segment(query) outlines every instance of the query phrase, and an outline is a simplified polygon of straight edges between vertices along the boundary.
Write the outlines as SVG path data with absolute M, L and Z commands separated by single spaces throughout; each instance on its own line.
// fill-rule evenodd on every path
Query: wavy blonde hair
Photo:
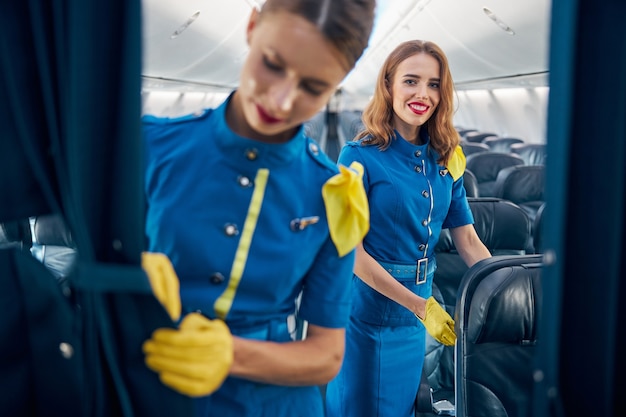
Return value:
M 412 40 L 401 43 L 392 51 L 383 64 L 378 76 L 373 97 L 364 110 L 362 116 L 365 129 L 356 136 L 355 140 L 367 138 L 365 143 L 369 145 L 377 145 L 383 150 L 388 148 L 395 134 L 392 124 L 393 108 L 393 100 L 386 83 L 392 84 L 399 64 L 411 56 L 422 53 L 432 56 L 440 63 L 440 101 L 432 116 L 428 119 L 425 125 L 430 138 L 430 145 L 439 155 L 438 163 L 445 165 L 460 142 L 459 134 L 453 126 L 454 102 L 455 90 L 447 58 L 439 46 L 432 42 L 420 40 Z

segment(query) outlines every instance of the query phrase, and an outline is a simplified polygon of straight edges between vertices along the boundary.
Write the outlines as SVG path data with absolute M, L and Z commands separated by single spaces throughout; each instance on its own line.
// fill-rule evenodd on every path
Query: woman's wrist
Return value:
M 426 301 L 423 297 L 418 297 L 416 303 L 415 302 L 415 307 L 413 311 L 417 318 L 421 320 L 425 319 L 426 307 Z

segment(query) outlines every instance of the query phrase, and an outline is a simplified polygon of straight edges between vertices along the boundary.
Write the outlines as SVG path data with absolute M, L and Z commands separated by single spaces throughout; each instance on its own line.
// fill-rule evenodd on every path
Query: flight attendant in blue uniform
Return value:
M 339 158 L 340 164 L 361 163 L 364 168 L 363 182 L 369 199 L 371 216 L 369 232 L 358 247 L 354 271 L 353 303 L 347 337 L 345 359 L 340 374 L 327 386 L 326 409 L 328 417 L 408 417 L 413 415 L 424 357 L 426 330 L 442 344 L 453 345 L 456 339 L 453 320 L 432 297 L 432 281 L 436 265 L 434 250 L 442 228 L 448 228 L 464 261 L 470 265 L 491 255 L 476 233 L 463 185 L 464 156 L 459 146 L 459 138 L 452 124 L 453 104 L 453 85 L 446 57 L 439 47 L 431 42 L 409 41 L 398 46 L 388 57 L 380 71 L 374 96 L 362 115 L 366 130 L 343 148 Z
M 250 51 L 242 70 L 240 86 L 217 108 L 174 119 L 145 116 L 147 221 L 146 228 L 150 251 L 167 254 L 179 278 L 184 315 L 177 330 L 160 329 L 145 346 L 148 366 L 159 374 L 165 384 L 196 398 L 196 416 L 323 416 L 323 405 L 318 385 L 325 384 L 339 371 L 345 347 L 345 328 L 349 317 L 355 248 L 369 228 L 369 211 L 362 183 L 362 168 L 357 163 L 337 167 L 305 133 L 302 124 L 321 110 L 366 47 L 373 23 L 374 1 L 338 0 L 268 0 L 260 10 L 253 10 L 246 30 Z M 295 312 L 308 326 L 305 339 L 296 339 Z M 217 364 L 232 361 L 227 376 Z M 226 323 L 233 339 L 229 340 L 220 323 Z

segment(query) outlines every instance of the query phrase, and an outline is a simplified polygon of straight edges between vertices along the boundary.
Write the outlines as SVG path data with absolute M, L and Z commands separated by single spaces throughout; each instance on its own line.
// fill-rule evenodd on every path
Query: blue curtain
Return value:
M 553 0 L 550 63 L 550 90 L 548 122 L 547 201 L 544 233 L 547 265 L 544 272 L 544 304 L 539 351 L 537 359 L 534 416 L 626 415 L 626 406 L 622 397 L 626 390 L 625 372 L 626 288 L 626 180 L 626 33 L 624 26 L 626 3 L 622 0 Z
M 25 251 L 0 250 L 0 303 L 5 313 L 0 323 L 0 411 L 6 416 L 190 416 L 191 400 L 161 385 L 157 375 L 144 366 L 141 345 L 155 328 L 174 325 L 153 296 L 140 264 L 140 254 L 144 247 L 140 114 L 141 52 L 141 9 L 139 0 L 88 1 L 82 0 L 23 0 L 3 3 L 0 21 L 0 222 L 16 221 L 51 212 L 65 217 L 78 248 L 78 265 L 70 277 L 71 291 L 62 291 L 48 271 Z

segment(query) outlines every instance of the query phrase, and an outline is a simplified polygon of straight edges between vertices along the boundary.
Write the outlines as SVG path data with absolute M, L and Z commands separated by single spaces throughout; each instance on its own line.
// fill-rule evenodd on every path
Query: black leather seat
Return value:
M 62 217 L 56 214 L 39 216 L 34 219 L 33 232 L 33 255 L 44 264 L 59 281 L 63 281 L 69 274 L 74 264 L 77 253 L 76 246 L 71 234 Z
M 543 203 L 537 211 L 534 221 L 532 225 L 532 245 L 534 252 L 538 254 L 543 252 L 543 236 L 542 238 L 543 230 L 543 223 L 545 207 L 546 203 Z
M 509 201 L 495 198 L 467 198 L 475 220 L 474 226 L 480 238 L 493 255 L 525 255 L 529 245 L 531 225 L 528 216 L 520 207 Z M 459 286 L 465 273 L 468 269 L 455 247 L 448 229 L 443 229 L 435 250 L 437 263 L 433 284 L 433 295 L 446 311 L 454 317 Z M 427 335 L 426 340 L 426 356 L 424 364 L 424 370 L 433 391 L 433 401 L 444 399 L 454 402 L 454 347 L 443 346 Z
M 29 222 L 28 218 L 27 219 L 18 220 L 0 223 L 0 249 L 4 249 L 17 248 L 26 251 L 30 250 L 32 244 L 32 240 Z
M 520 156 L 524 161 L 525 165 L 545 165 L 547 155 L 546 148 L 546 144 L 528 143 L 521 144 L 513 144 L 510 148 L 510 152 Z
M 462 139 L 469 133 L 473 132 L 477 132 L 477 129 L 469 128 L 457 128 L 457 131 L 459 135 Z
M 487 145 L 491 151 L 498 152 L 509 153 L 512 145 L 516 144 L 520 144 L 525 143 L 523 139 L 515 137 L 491 137 L 483 140 L 483 144 Z
M 464 136 L 464 140 L 468 142 L 483 142 L 486 138 L 491 137 L 495 137 L 499 136 L 495 133 L 491 132 L 486 132 L 476 131 L 474 132 L 469 132 Z
M 495 197 L 493 188 L 497 177 L 500 171 L 505 168 L 518 165 L 524 165 L 524 160 L 519 156 L 508 153 L 502 153 L 490 151 L 472 154 L 466 157 L 466 169 L 470 170 L 477 177 L 480 197 Z
M 525 210 L 533 224 L 539 207 L 545 202 L 545 166 L 541 165 L 519 165 L 502 169 L 497 176 L 493 189 L 493 196 L 511 201 Z M 534 231 L 534 225 L 531 229 L 531 235 Z
M 306 135 L 311 138 L 318 142 L 321 142 L 326 132 L 325 117 L 325 112 L 319 112 L 310 119 L 304 123 L 304 130 Z
M 464 141 L 460 143 L 460 145 L 464 154 L 467 156 L 476 153 L 481 152 L 485 152 L 490 151 L 490 148 L 486 144 L 478 142 L 466 142 Z
M 359 111 L 344 111 L 340 113 L 340 125 L 344 136 L 346 141 L 352 141 L 357 135 L 364 127 L 361 117 L 362 113 Z
M 471 171 L 466 169 L 463 176 L 463 182 L 467 197 L 480 197 L 477 180 L 475 175 Z
M 533 384 L 533 362 L 537 339 L 542 300 L 541 279 L 542 255 L 527 255 L 523 256 L 502 256 L 484 260 L 476 264 L 465 275 L 459 289 L 455 329 L 457 334 L 455 376 L 456 416 L 526 417 L 531 415 Z

